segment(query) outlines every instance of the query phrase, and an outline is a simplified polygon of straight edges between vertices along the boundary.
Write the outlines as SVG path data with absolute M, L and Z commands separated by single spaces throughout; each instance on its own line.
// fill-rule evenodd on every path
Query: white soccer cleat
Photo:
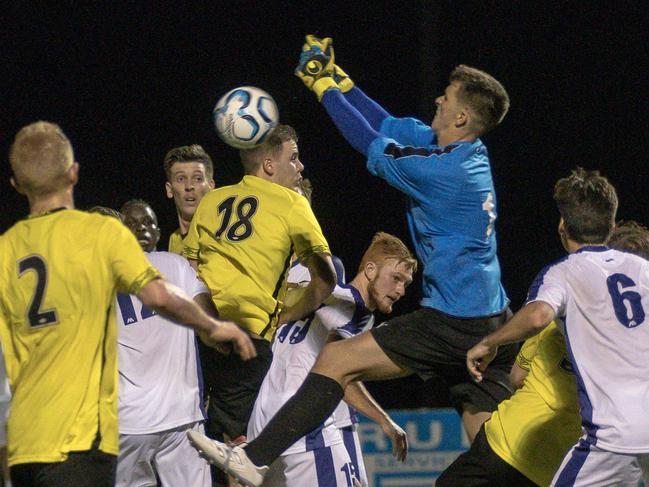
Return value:
M 210 463 L 216 466 L 232 476 L 240 483 L 247 487 L 257 487 L 261 486 L 264 478 L 269 469 L 267 466 L 258 467 L 249 459 L 243 448 L 236 446 L 232 448 L 225 444 L 215 440 L 213 440 L 198 432 L 191 430 L 187 432 L 189 440 L 193 447 Z

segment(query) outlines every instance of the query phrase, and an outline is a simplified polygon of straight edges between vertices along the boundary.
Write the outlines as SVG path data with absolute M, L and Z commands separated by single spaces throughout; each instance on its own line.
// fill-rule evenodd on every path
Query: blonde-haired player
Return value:
M 75 162 L 71 144 L 58 125 L 41 121 L 21 128 L 11 147 L 9 157 L 13 172 L 12 185 L 29 199 L 30 215 L 7 231 L 0 241 L 0 278 L 3 288 L 0 298 L 0 335 L 4 348 L 7 371 L 13 395 L 8 424 L 8 454 L 14 486 L 64 485 L 87 486 L 113 486 L 117 450 L 116 331 L 112 306 L 116 290 L 136 294 L 148 307 L 197 330 L 209 342 L 232 341 L 245 359 L 255 355 L 249 338 L 233 323 L 213 320 L 181 292 L 164 281 L 148 262 L 133 235 L 116 219 L 74 210 L 73 189 L 78 180 L 79 164 Z

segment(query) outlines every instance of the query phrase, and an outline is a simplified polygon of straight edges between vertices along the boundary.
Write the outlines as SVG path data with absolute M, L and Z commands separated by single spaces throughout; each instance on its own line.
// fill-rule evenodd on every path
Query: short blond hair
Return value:
M 254 148 L 240 150 L 240 158 L 246 174 L 254 174 L 260 167 L 264 158 L 268 156 L 275 157 L 281 154 L 284 142 L 291 141 L 298 142 L 298 137 L 294 128 L 288 125 L 280 124 L 269 134 L 262 144 Z
M 385 261 L 392 259 L 397 260 L 397 263 L 404 263 L 415 274 L 419 265 L 416 259 L 404 243 L 397 237 L 385 232 L 377 232 L 374 236 L 370 245 L 363 255 L 359 268 L 359 272 L 362 272 L 368 262 L 373 262 L 380 266 L 384 265 Z
M 45 195 L 59 190 L 64 184 L 63 177 L 75 161 L 72 146 L 69 140 L 58 125 L 50 122 L 38 121 L 22 128 L 16 135 L 9 152 L 9 159 L 15 180 L 23 191 L 33 195 Z

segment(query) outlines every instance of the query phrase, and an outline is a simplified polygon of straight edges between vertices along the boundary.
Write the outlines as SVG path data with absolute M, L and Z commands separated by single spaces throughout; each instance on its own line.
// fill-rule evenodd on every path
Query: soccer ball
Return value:
M 276 103 L 268 93 L 258 88 L 250 86 L 244 86 L 233 89 L 220 98 L 213 110 L 213 121 L 217 132 L 221 139 L 229 145 L 239 149 L 249 149 L 260 145 L 271 131 L 277 126 L 279 114 Z

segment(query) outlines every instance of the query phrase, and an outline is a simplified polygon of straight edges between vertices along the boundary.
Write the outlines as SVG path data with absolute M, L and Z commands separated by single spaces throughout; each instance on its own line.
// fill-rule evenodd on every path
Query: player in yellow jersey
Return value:
M 213 171 L 213 164 L 210 157 L 201 145 L 193 144 L 188 146 L 182 146 L 170 149 L 164 157 L 164 167 L 167 180 L 165 184 L 166 195 L 169 199 L 173 198 L 178 218 L 179 228 L 170 235 L 168 246 L 169 252 L 181 254 L 183 249 L 183 240 L 189 229 L 190 223 L 198 205 L 205 194 L 214 188 Z
M 0 240 L 0 332 L 13 399 L 8 424 L 8 456 L 14 486 L 113 486 L 115 461 L 118 448 L 117 403 L 116 331 L 112 306 L 116 291 L 136 294 L 145 305 L 178 322 L 194 328 L 210 343 L 231 340 L 245 359 L 255 355 L 248 336 L 232 323 L 212 319 L 180 291 L 166 282 L 148 262 L 133 235 L 117 219 L 74 210 L 73 189 L 78 179 L 78 169 L 69 140 L 56 124 L 37 122 L 20 129 L 11 147 L 9 157 L 13 172 L 12 185 L 29 199 L 30 216 L 11 227 Z
M 581 435 L 581 422 L 575 377 L 562 332 L 553 322 L 539 334 L 527 340 L 521 348 L 512 371 L 512 382 L 518 389 L 511 398 L 502 402 L 480 431 L 469 451 L 459 457 L 442 475 L 436 482 L 437 487 L 460 485 L 469 487 L 480 486 L 546 486 L 550 484 L 567 451 L 574 445 Z M 609 247 L 634 253 L 649 260 L 649 231 L 635 222 L 628 222 L 617 226 L 608 243 Z
M 184 255 L 197 264 L 199 274 L 208 287 L 220 316 L 240 323 L 253 337 L 259 356 L 244 365 L 236 358 L 214 353 L 205 358 L 204 372 L 206 383 L 210 388 L 210 401 L 208 415 L 208 436 L 222 439 L 224 433 L 232 439 L 245 435 L 247 424 L 258 390 L 270 364 L 270 344 L 277 324 L 300 318 L 315 310 L 331 292 L 337 282 L 327 242 L 306 199 L 296 192 L 303 168 L 299 158 L 296 133 L 290 126 L 280 125 L 260 147 L 240 152 L 245 175 L 239 184 L 218 188 L 205 195 L 195 214 L 185 241 Z M 312 279 L 301 298 L 292 306 L 283 308 L 287 276 L 293 253 L 309 268 Z

